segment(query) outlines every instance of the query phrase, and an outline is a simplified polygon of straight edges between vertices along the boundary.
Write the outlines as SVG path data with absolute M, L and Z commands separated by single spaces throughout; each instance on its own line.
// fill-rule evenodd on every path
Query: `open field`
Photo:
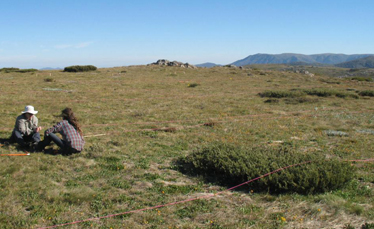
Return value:
M 327 77 L 321 73 L 313 77 L 292 72 L 218 67 L 209 69 L 187 69 L 172 67 L 146 66 L 132 66 L 103 69 L 85 73 L 69 73 L 57 71 L 30 73 L 0 73 L 0 139 L 9 137 L 14 126 L 15 119 L 23 110 L 25 105 L 33 105 L 38 112 L 37 117 L 44 130 L 59 121 L 55 116 L 66 107 L 71 107 L 80 119 L 86 142 L 85 150 L 81 154 L 66 156 L 36 153 L 23 157 L 0 157 L 0 228 L 39 228 L 131 211 L 205 196 L 209 197 L 183 203 L 64 226 L 60 228 L 350 228 L 359 228 L 366 223 L 374 223 L 374 162 L 351 162 L 357 169 L 354 179 L 342 189 L 315 195 L 286 194 L 272 195 L 251 190 L 240 190 L 224 191 L 229 188 L 206 182 L 200 177 L 191 177 L 176 170 L 173 162 L 178 158 L 188 155 L 196 148 L 216 142 L 225 142 L 236 145 L 266 147 L 281 145 L 292 146 L 302 153 L 322 153 L 329 157 L 337 157 L 343 160 L 374 159 L 374 97 L 358 95 L 362 91 L 374 91 L 374 83 Z M 315 89 L 336 91 L 348 96 L 323 96 L 307 95 L 302 98 L 265 98 L 257 95 L 266 91 L 294 91 Z M 0 149 L 0 154 L 23 153 L 14 145 L 2 145 Z

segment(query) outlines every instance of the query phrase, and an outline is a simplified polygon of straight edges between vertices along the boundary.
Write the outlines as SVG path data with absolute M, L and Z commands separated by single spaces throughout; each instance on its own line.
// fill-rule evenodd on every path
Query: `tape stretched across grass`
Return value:
M 71 225 L 80 223 L 85 222 L 99 220 L 106 218 L 111 218 L 117 216 L 123 215 L 140 212 L 148 210 L 151 210 L 168 206 L 171 206 L 196 200 L 201 199 L 207 199 L 218 195 L 224 192 L 229 191 L 244 185 L 255 181 L 281 171 L 292 167 L 299 166 L 307 164 L 314 162 L 315 161 L 308 161 L 300 163 L 299 163 L 280 168 L 273 171 L 260 176 L 235 186 L 227 189 L 226 190 L 215 193 L 211 193 L 204 196 L 192 198 L 184 200 L 156 206 L 124 212 L 105 216 L 93 218 L 86 219 L 67 223 L 44 227 L 36 228 L 39 229 L 44 229 L 55 228 L 63 226 Z M 374 159 L 363 159 L 359 160 L 345 160 L 342 162 L 370 162 L 374 161 Z
M 19 154 L 0 154 L 0 156 L 28 156 L 31 154 L 29 153 L 23 153 Z

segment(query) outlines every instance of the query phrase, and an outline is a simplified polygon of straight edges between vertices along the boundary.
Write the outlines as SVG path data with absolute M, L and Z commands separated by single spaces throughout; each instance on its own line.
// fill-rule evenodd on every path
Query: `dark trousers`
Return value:
M 34 133 L 31 135 L 26 135 L 22 136 L 21 132 L 17 130 L 14 130 L 12 133 L 10 140 L 10 142 L 16 142 L 22 147 L 24 147 L 28 144 L 25 144 L 30 142 L 35 143 L 40 142 L 41 138 L 39 133 Z
M 80 152 L 72 148 L 71 147 L 67 142 L 61 139 L 56 135 L 54 133 L 44 134 L 44 139 L 41 143 L 40 141 L 40 149 L 42 150 L 52 142 L 52 141 L 61 148 L 61 153 L 65 155 L 69 155 L 74 153 L 78 153 Z

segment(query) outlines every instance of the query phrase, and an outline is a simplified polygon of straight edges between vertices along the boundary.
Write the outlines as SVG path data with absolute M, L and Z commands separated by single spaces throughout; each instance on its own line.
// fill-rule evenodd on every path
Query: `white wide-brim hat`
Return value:
M 33 114 L 34 115 L 38 113 L 38 111 L 35 111 L 33 106 L 29 105 L 27 107 L 26 105 L 24 112 L 23 110 L 22 114 L 27 113 Z

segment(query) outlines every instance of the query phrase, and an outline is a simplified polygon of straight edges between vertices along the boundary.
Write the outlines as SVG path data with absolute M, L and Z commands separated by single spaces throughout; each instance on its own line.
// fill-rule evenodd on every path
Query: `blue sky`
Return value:
M 169 0 L 138 0 L 134 1 L 124 0 L 92 0 L 88 1 L 76 0 L 19 0 L 15 1 L 5 0 L 0 2 L 0 67 L 38 68 L 93 64 L 98 67 L 108 67 L 147 64 L 163 59 L 174 60 L 196 64 L 211 62 L 219 64 L 227 64 L 257 53 L 279 54 L 284 53 L 319 54 L 324 53 L 365 54 L 374 54 L 374 0 L 225 0 Z

